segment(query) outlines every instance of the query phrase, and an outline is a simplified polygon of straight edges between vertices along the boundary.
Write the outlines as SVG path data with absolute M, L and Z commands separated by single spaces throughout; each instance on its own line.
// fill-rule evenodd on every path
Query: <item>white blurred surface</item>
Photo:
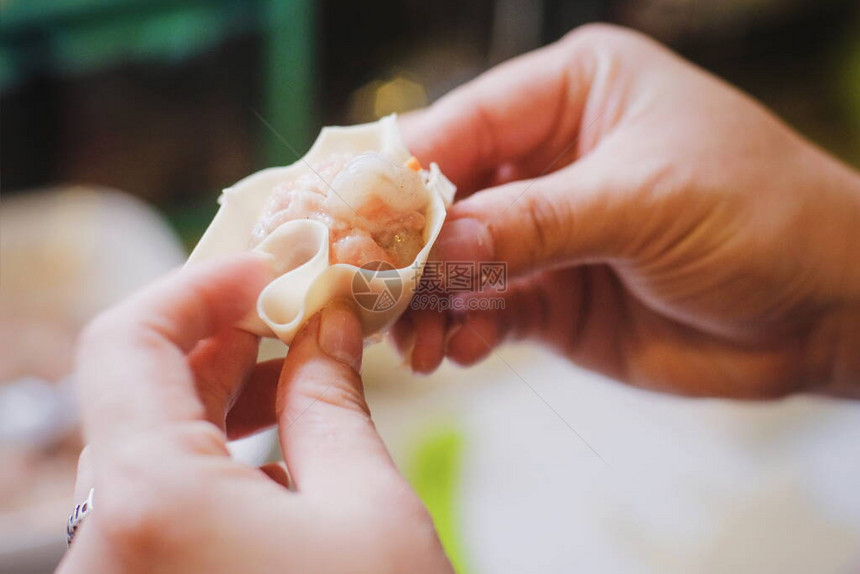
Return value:
M 849 574 L 860 570 L 860 403 L 801 397 L 774 403 L 736 403 L 725 401 L 680 399 L 630 389 L 574 367 L 560 358 L 530 347 L 507 347 L 499 351 L 510 367 L 494 355 L 477 368 L 464 370 L 446 365 L 435 375 L 420 379 L 407 375 L 387 346 L 378 345 L 369 351 L 365 371 L 376 422 L 401 464 L 408 459 L 416 437 L 437 422 L 457 421 L 465 436 L 460 518 L 470 574 L 591 572 L 637 574 Z M 604 464 L 520 379 L 521 375 L 609 464 Z
M 37 377 L 37 381 L 55 381 L 70 373 L 72 349 L 77 329 L 92 316 L 185 260 L 184 249 L 161 217 L 145 203 L 117 191 L 89 187 L 66 187 L 5 197 L 0 215 L 0 335 L 0 384 Z M 69 512 L 74 508 L 73 491 L 75 452 L 66 452 L 57 464 L 48 464 L 6 499 L 0 512 L 0 574 L 23 574 L 51 572 L 65 551 L 65 528 Z M 15 465 L 4 459 L 4 444 L 0 443 L 0 479 Z M 74 420 L 67 403 L 59 406 Z M 39 409 L 51 406 L 49 400 L 42 400 Z M 34 435 L 31 440 L 45 438 Z

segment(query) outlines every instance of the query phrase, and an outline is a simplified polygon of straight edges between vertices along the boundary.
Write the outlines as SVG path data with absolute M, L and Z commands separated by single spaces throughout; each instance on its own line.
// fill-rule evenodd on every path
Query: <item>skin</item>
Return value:
M 311 572 L 354 573 L 452 572 L 427 512 L 393 464 L 371 420 L 361 385 L 362 329 L 350 305 L 335 301 L 308 323 L 294 343 L 286 361 L 255 366 L 257 337 L 230 327 L 252 307 L 268 278 L 262 261 L 247 257 L 181 270 L 98 318 L 83 334 L 76 371 L 88 445 L 81 459 L 76 496 L 83 499 L 91 486 L 95 487 L 94 509 L 80 528 L 59 573 Z M 231 460 L 226 447 L 227 438 L 259 429 L 258 410 L 276 417 L 286 464 L 250 467 Z
M 393 335 L 417 372 L 432 371 L 446 355 L 460 364 L 474 364 L 507 338 L 536 339 L 579 363 L 641 387 L 689 395 L 764 398 L 805 390 L 858 397 L 860 341 L 860 270 L 851 247 L 860 245 L 860 176 L 809 144 L 747 97 L 637 34 L 605 26 L 588 26 L 547 48 L 506 63 L 402 122 L 411 150 L 425 164 L 436 161 L 461 190 L 436 249 L 440 261 L 506 261 L 510 280 L 503 312 L 457 314 L 420 311 L 404 316 Z M 257 338 L 230 327 L 249 310 L 269 276 L 260 260 L 247 256 L 182 270 L 99 317 L 82 336 L 76 373 L 88 447 L 82 453 L 76 496 L 81 500 L 94 484 L 96 503 L 59 570 L 62 574 L 82 572 L 451 572 L 426 510 L 397 471 L 371 421 L 360 380 L 361 330 L 350 304 L 338 301 L 325 308 L 296 338 L 287 359 L 255 365 Z M 286 464 L 252 468 L 230 460 L 225 442 L 277 423 Z
M 577 363 L 638 387 L 692 396 L 772 398 L 803 390 L 860 397 L 860 265 L 853 264 L 860 239 L 860 176 L 799 136 L 752 99 L 639 34 L 602 24 L 578 29 L 559 42 L 499 66 L 422 111 L 403 118 L 402 127 L 411 150 L 425 165 L 435 160 L 460 190 L 435 252 L 442 261 L 506 261 L 509 281 L 504 311 L 447 313 L 423 310 L 404 317 L 393 332 L 416 372 L 432 372 L 445 356 L 464 366 L 480 361 L 506 339 L 527 339 L 541 342 Z

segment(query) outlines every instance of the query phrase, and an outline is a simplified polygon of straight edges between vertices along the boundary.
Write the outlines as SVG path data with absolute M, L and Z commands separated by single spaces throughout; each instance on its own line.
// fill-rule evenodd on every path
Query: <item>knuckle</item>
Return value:
M 527 194 L 523 198 L 523 212 L 532 229 L 533 243 L 531 247 L 532 255 L 539 260 L 546 260 L 554 258 L 558 254 L 561 241 L 562 231 L 567 225 L 563 212 L 563 202 L 552 199 L 543 194 L 537 193 L 535 194 Z
M 84 348 L 97 347 L 106 339 L 110 339 L 115 333 L 117 321 L 115 317 L 116 313 L 112 309 L 101 313 L 89 322 L 82 330 L 79 336 L 79 347 Z
M 209 421 L 199 420 L 175 426 L 174 435 L 172 439 L 172 443 L 184 450 L 209 455 L 230 455 L 226 445 L 227 438 L 223 430 Z
M 129 345 L 133 345 L 135 349 L 145 352 L 156 352 L 166 348 L 172 344 L 168 337 L 164 335 L 158 326 L 154 325 L 131 325 L 125 329 L 125 337 Z
M 339 384 L 335 384 L 319 395 L 317 401 L 339 409 L 344 409 L 361 413 L 369 416 L 368 406 L 360 392 L 354 387 L 350 385 Z
M 363 395 L 363 386 L 359 375 L 350 367 L 344 364 L 332 362 L 323 368 L 308 369 L 303 373 L 299 373 L 300 383 L 299 393 L 305 397 L 309 404 L 319 403 L 323 406 L 327 406 L 359 412 L 369 417 L 369 410 Z
M 94 518 L 100 526 L 101 533 L 113 547 L 126 557 L 144 556 L 154 549 L 163 547 L 166 541 L 175 540 L 170 531 L 176 519 L 175 509 L 165 501 L 172 499 L 140 478 L 123 477 L 128 480 L 122 485 L 112 485 L 107 489 L 96 493 Z
M 144 554 L 150 549 L 159 545 L 159 538 L 163 533 L 163 526 L 168 523 L 160 514 L 157 503 L 148 496 L 143 496 L 135 489 L 132 496 L 124 494 L 122 504 L 117 501 L 98 505 L 98 510 L 94 517 L 101 525 L 101 531 L 110 544 L 126 556 Z
M 635 32 L 629 29 L 615 25 L 603 23 L 589 23 L 578 27 L 569 32 L 562 38 L 561 42 L 575 45 L 582 44 L 593 46 L 602 46 L 623 44 L 633 39 L 637 39 L 639 35 Z
M 480 129 L 477 133 L 482 135 L 479 139 L 478 146 L 482 158 L 489 163 L 497 163 L 500 156 L 498 145 L 500 139 L 496 132 L 497 121 L 493 121 L 491 113 L 486 104 L 482 99 L 475 102 L 475 116 L 480 125 Z
M 198 489 L 190 488 L 186 477 L 165 466 L 145 462 L 159 459 L 160 447 L 153 441 L 129 441 L 121 445 L 112 445 L 108 458 L 109 464 L 105 469 L 105 479 L 96 491 L 95 510 L 93 516 L 103 536 L 127 559 L 138 560 L 152 558 L 155 551 L 164 551 L 182 544 L 183 532 L 181 525 L 186 521 L 192 507 L 197 503 Z
M 620 59 L 633 56 L 640 53 L 644 50 L 660 46 L 656 41 L 637 31 L 615 25 L 600 23 L 589 23 L 574 29 L 566 34 L 559 42 L 565 48 L 575 53 L 584 52 L 599 53 Z

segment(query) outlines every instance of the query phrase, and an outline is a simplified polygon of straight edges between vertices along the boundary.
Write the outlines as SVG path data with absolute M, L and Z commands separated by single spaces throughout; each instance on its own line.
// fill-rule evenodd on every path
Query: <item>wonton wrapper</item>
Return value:
M 334 298 L 352 296 L 352 281 L 359 269 L 351 264 L 329 264 L 329 229 L 318 220 L 302 219 L 283 223 L 252 250 L 269 255 L 270 263 L 277 276 L 259 295 L 256 310 L 240 322 L 239 327 L 262 336 L 276 337 L 289 345 L 302 324 Z M 309 167 L 333 154 L 379 152 L 396 162 L 405 163 L 412 156 L 401 140 L 395 116 L 391 114 L 377 122 L 349 127 L 325 127 L 305 157 L 289 166 L 265 169 L 241 180 L 232 187 L 225 189 L 219 200 L 221 207 L 187 262 L 191 264 L 212 257 L 251 250 L 252 231 L 260 218 L 270 195 L 278 184 L 314 173 Z M 453 184 L 445 178 L 435 163 L 421 173 L 429 199 L 425 214 L 424 245 L 410 266 L 377 274 L 369 283 L 371 291 L 379 293 L 385 290 L 385 280 L 400 276 L 402 295 L 392 307 L 383 311 L 372 311 L 357 305 L 365 336 L 370 335 L 387 328 L 407 308 L 430 250 L 438 235 L 455 192 Z

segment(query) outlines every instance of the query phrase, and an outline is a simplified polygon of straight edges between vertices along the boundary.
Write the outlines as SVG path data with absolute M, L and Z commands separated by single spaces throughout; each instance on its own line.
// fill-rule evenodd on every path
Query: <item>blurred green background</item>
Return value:
M 860 10 L 853 0 L 730 0 L 700 3 L 693 0 L 471 1 L 323 2 L 256 0 L 3 0 L 0 51 L 0 92 L 2 96 L 2 189 L 7 193 L 70 182 L 114 187 L 149 201 L 167 214 L 187 244 L 192 244 L 212 214 L 217 191 L 260 167 L 293 162 L 307 147 L 321 125 L 368 121 L 386 113 L 420 107 L 499 61 L 555 40 L 575 26 L 592 21 L 611 21 L 641 29 L 753 94 L 814 140 L 856 166 L 860 163 Z

